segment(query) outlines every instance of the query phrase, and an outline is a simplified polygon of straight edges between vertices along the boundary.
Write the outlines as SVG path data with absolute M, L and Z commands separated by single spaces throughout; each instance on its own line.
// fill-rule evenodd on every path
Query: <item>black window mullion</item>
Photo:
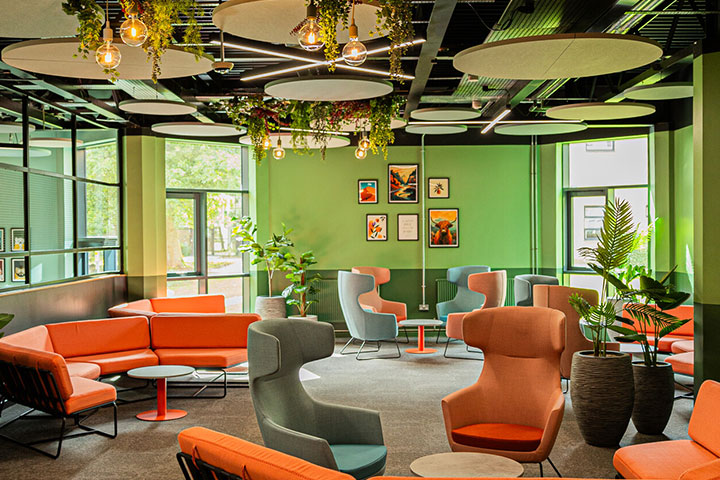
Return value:
M 25 286 L 29 285 L 31 280 L 30 275 L 30 234 L 29 211 L 29 173 L 24 170 L 23 176 L 24 222 L 24 231 L 25 241 L 24 248 L 26 253 L 25 257 Z M 22 107 L 23 165 L 24 168 L 29 168 L 29 138 L 30 134 L 29 127 L 29 108 L 27 96 L 22 96 Z M 12 271 L 9 273 L 12 275 Z
M 78 185 L 77 181 L 72 181 L 72 188 L 73 230 L 73 249 L 77 249 L 79 245 L 78 222 Z M 73 177 L 77 177 L 77 120 L 75 115 L 73 115 L 71 121 L 71 172 Z M 77 277 L 79 273 L 78 269 L 79 265 L 79 256 L 77 252 L 73 252 L 73 276 Z
M 208 274 L 208 264 L 207 257 L 208 253 L 207 242 L 207 194 L 204 192 L 196 192 L 194 195 L 197 214 L 195 219 L 196 233 L 196 260 L 201 279 L 199 283 L 200 294 L 206 294 L 208 290 L 207 280 Z

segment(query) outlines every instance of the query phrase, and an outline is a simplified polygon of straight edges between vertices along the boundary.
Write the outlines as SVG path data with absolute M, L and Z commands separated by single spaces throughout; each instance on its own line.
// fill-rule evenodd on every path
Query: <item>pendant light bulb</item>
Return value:
M 136 14 L 129 14 L 128 19 L 123 22 L 120 28 L 120 37 L 125 44 L 132 47 L 138 47 L 142 45 L 147 38 L 148 28 L 142 21 L 138 19 Z
M 353 21 L 349 28 L 350 41 L 343 47 L 342 54 L 343 60 L 349 65 L 354 66 L 358 66 L 364 63 L 367 57 L 367 49 L 364 44 L 358 40 L 358 28 Z
M 307 8 L 307 14 L 305 23 L 298 33 L 298 42 L 303 49 L 307 51 L 316 51 L 323 47 L 324 43 L 324 39 L 322 34 L 322 30 L 317 22 L 317 10 L 315 4 L 311 2 Z
M 113 38 L 113 32 L 109 25 L 109 20 L 106 27 L 103 31 L 103 38 L 104 42 L 96 51 L 95 59 L 100 66 L 106 69 L 115 69 L 120 63 L 122 58 L 119 48 L 112 44 Z
M 278 160 L 283 159 L 285 156 L 285 151 L 283 147 L 282 148 L 282 143 L 280 138 L 278 138 L 276 147 L 273 151 L 273 158 L 274 158 Z
M 272 145 L 271 140 L 269 136 L 266 136 L 263 141 L 263 147 L 265 150 L 269 149 Z
M 370 147 L 370 142 L 368 138 L 366 137 L 364 133 L 363 134 L 361 138 L 358 143 L 358 147 L 362 149 L 367 151 Z
M 367 150 L 366 150 L 359 147 L 355 150 L 355 158 L 362 160 L 366 158 L 367 156 Z

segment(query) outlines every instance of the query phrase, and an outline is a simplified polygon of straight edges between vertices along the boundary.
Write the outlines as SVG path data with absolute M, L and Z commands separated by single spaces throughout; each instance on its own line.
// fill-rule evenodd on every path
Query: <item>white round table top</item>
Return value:
M 429 326 L 439 326 L 445 324 L 441 320 L 433 319 L 406 319 L 408 320 L 403 320 L 398 323 L 402 326 L 410 327 Z
M 32 147 L 61 148 L 72 148 L 72 139 L 63 137 L 34 137 L 29 140 L 29 145 Z M 76 139 L 76 145 L 79 146 L 84 143 L 82 140 Z
M 411 463 L 410 468 L 415 475 L 422 477 L 457 478 L 486 478 L 490 477 L 509 478 L 520 477 L 524 472 L 523 465 L 511 459 L 497 455 L 468 452 L 450 452 L 430 455 L 417 459 Z
M 626 89 L 622 94 L 627 98 L 634 100 L 650 101 L 679 99 L 684 98 L 688 98 L 693 96 L 693 86 L 692 82 L 668 82 L 666 83 L 659 83 L 651 85 L 642 85 Z
M 339 75 L 316 75 L 311 76 L 276 80 L 265 85 L 265 93 L 276 98 L 309 101 L 347 101 L 373 98 L 383 96 L 392 92 L 394 87 L 391 82 L 379 79 L 366 77 Z
M 306 16 L 306 3 L 299 0 L 229 0 L 222 3 L 214 9 L 212 20 L 217 27 L 224 31 L 244 38 L 276 44 L 290 44 L 297 45 L 297 37 L 290 33 Z M 359 39 L 363 41 L 378 37 L 377 33 L 370 37 L 369 32 L 375 32 L 377 6 L 359 3 L 355 7 L 355 20 L 358 27 Z M 337 41 L 342 45 L 349 40 L 348 30 L 339 26 L 337 32 Z
M 483 44 L 461 51 L 454 57 L 453 64 L 456 69 L 463 72 L 484 77 L 508 79 L 535 80 L 594 76 L 624 71 L 646 65 L 660 58 L 663 52 L 661 46 L 653 40 L 638 36 L 602 33 L 568 33 L 517 38 Z
M 155 366 L 141 367 L 129 370 L 127 373 L 128 376 L 133 378 L 148 379 L 154 379 L 178 377 L 182 376 L 189 375 L 195 372 L 195 368 L 189 366 L 171 365 L 159 365 Z
M 584 123 L 530 123 L 528 124 L 507 124 L 497 125 L 494 129 L 494 133 L 498 134 L 516 136 L 547 135 L 553 135 L 573 133 L 583 131 L 589 127 Z
M 11 1 L 3 2 L 0 18 L 0 36 L 11 38 L 31 38 L 72 36 L 76 35 L 79 24 L 77 17 L 65 14 L 62 9 L 62 2 L 57 0 L 25 0 L 23 1 Z M 97 12 L 104 18 L 104 12 Z
M 275 147 L 277 142 L 278 136 L 282 141 L 284 149 L 293 149 L 292 138 L 292 133 L 286 132 L 273 132 L 269 135 L 272 145 L 271 149 Z M 350 143 L 350 138 L 345 136 L 329 136 L 326 148 L 338 148 L 348 146 Z M 319 149 L 320 145 L 316 142 L 311 134 L 306 137 L 307 147 L 310 149 Z M 239 143 L 246 145 L 252 145 L 250 135 L 239 138 Z M 298 144 L 298 148 L 302 148 L 302 146 Z
M 481 115 L 480 111 L 471 108 L 453 107 L 439 107 L 435 108 L 430 108 L 416 109 L 410 113 L 410 117 L 417 120 L 432 121 L 456 121 L 471 120 L 480 117 Z
M 23 150 L 21 145 L 17 147 L 0 147 L 0 158 L 6 158 L 21 159 L 23 156 Z M 53 153 L 49 150 L 44 148 L 35 148 L 33 147 L 29 149 L 29 156 L 32 158 L 46 157 L 51 155 Z
M 409 133 L 416 134 L 442 135 L 463 133 L 467 131 L 467 126 L 463 125 L 436 125 L 430 124 L 426 125 L 420 124 L 413 124 L 405 127 L 405 131 Z
M 55 38 L 51 39 L 29 40 L 9 45 L 2 50 L 2 61 L 12 66 L 26 71 L 55 76 L 103 80 L 109 78 L 95 60 L 93 51 L 86 59 L 80 56 L 74 57 L 78 52 L 79 41 L 75 38 Z M 161 58 L 161 73 L 158 77 L 164 79 L 190 76 L 208 72 L 212 67 L 212 60 L 204 56 L 196 61 L 194 54 L 185 51 L 178 47 L 170 46 Z M 119 48 L 122 56 L 121 62 L 117 69 L 120 79 L 135 80 L 149 79 L 152 77 L 152 63 L 147 61 L 147 55 L 141 48 L 129 47 L 118 38 L 112 43 Z
M 169 122 L 167 123 L 159 123 L 152 125 L 151 129 L 155 132 L 167 135 L 178 136 L 205 137 L 234 136 L 243 134 L 247 131 L 243 126 L 240 130 L 231 124 L 192 122 Z
M 563 105 L 550 108 L 546 112 L 547 117 L 560 120 L 613 120 L 639 117 L 651 114 L 655 112 L 655 107 L 649 104 L 632 102 L 611 103 L 595 102 L 589 103 L 582 103 Z
M 197 106 L 186 102 L 170 100 L 159 99 L 141 100 L 133 99 L 120 102 L 119 109 L 129 113 L 149 115 L 158 115 L 162 116 L 166 115 L 170 116 L 191 114 L 197 111 Z

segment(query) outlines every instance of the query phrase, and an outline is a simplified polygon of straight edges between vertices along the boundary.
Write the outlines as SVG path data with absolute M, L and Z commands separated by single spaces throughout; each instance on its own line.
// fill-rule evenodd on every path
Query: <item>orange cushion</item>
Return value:
M 694 340 L 682 340 L 673 343 L 671 347 L 672 353 L 685 353 L 694 351 Z
M 32 349 L 50 352 L 54 352 L 53 346 L 47 329 L 43 324 L 17 333 L 6 336 L 0 339 L 0 342 Z
M 158 357 L 149 349 L 138 349 L 126 351 L 84 356 L 72 357 L 66 359 L 70 362 L 87 362 L 96 364 L 100 367 L 102 375 L 125 372 L 133 368 L 156 365 L 158 364 Z
M 82 377 L 90 379 L 97 379 L 101 374 L 101 368 L 97 365 L 92 363 L 76 362 L 67 362 L 66 364 L 70 377 Z
M 70 397 L 73 392 L 73 387 L 65 361 L 61 355 L 55 353 L 31 349 L 23 347 L 0 343 L 0 361 L 31 368 L 48 371 L 52 373 L 58 387 L 60 397 L 66 399 Z
M 665 360 L 666 362 L 671 364 L 673 371 L 676 373 L 692 376 L 694 375 L 694 352 L 688 352 L 669 356 Z
M 157 355 L 160 364 L 171 365 L 184 365 L 196 367 L 227 367 L 247 361 L 247 349 L 243 348 L 232 349 L 228 348 L 223 349 L 217 348 L 201 348 L 179 349 L 157 349 L 153 351 Z
M 192 456 L 232 474 L 254 480 L 355 480 L 350 475 L 316 465 L 295 457 L 227 435 L 201 427 L 191 427 L 179 433 L 178 439 L 182 452 Z
M 143 299 L 115 306 L 107 310 L 110 317 L 117 317 L 140 316 L 152 317 L 155 313 L 153 310 L 150 300 Z
M 703 447 L 713 453 L 716 457 L 720 457 L 720 422 L 718 422 L 718 412 L 720 409 L 720 383 L 711 380 L 707 380 L 702 383 L 700 388 L 697 392 L 695 405 L 693 411 L 689 424 L 688 433 L 691 438 Z
M 523 425 L 496 423 L 485 423 L 464 426 L 453 430 L 452 435 L 453 440 L 458 443 L 479 448 L 513 451 L 533 451 L 539 446 L 543 433 L 543 429 Z
M 155 298 L 150 300 L 154 311 L 158 313 L 225 313 L 225 299 L 224 295 L 197 295 L 197 296 L 162 298 Z
M 72 377 L 73 394 L 69 398 L 65 400 L 65 409 L 66 413 L 71 414 L 89 408 L 106 404 L 115 401 L 117 397 L 116 389 L 111 385 L 81 377 Z
M 661 338 L 658 343 L 658 351 L 668 353 L 672 351 L 672 345 L 676 342 L 680 341 L 684 341 L 685 337 L 680 337 L 673 335 L 668 335 Z M 655 344 L 655 339 L 649 336 L 651 346 Z
M 677 479 L 689 468 L 707 463 L 717 459 L 715 455 L 698 444 L 690 440 L 674 440 L 641 444 L 624 447 L 616 451 L 613 460 L 613 464 L 618 473 L 625 478 L 638 478 L 642 479 L 657 478 L 664 478 Z
M 150 340 L 148 318 L 141 316 L 129 317 L 48 324 L 47 326 L 55 351 L 66 358 L 102 354 L 106 353 L 149 348 Z
M 250 324 L 261 319 L 258 314 L 158 314 L 151 319 L 152 343 L 152 348 L 156 349 L 173 348 L 235 348 L 247 346 L 247 329 Z
M 692 467 L 684 472 L 681 476 L 679 480 L 707 480 L 720 478 L 720 459 L 719 459 L 697 467 Z

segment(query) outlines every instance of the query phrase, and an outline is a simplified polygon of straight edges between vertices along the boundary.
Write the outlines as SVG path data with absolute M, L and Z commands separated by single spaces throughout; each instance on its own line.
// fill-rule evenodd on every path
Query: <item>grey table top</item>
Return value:
M 524 467 L 519 463 L 511 459 L 497 455 L 468 452 L 447 452 L 422 457 L 412 462 L 410 469 L 416 475 L 422 477 L 457 478 L 505 478 L 520 477 L 524 472 Z
M 128 376 L 133 378 L 148 379 L 155 379 L 177 377 L 189 375 L 195 372 L 195 368 L 189 366 L 171 365 L 159 365 L 153 366 L 141 367 L 129 370 L 127 373 Z
M 439 326 L 444 325 L 442 321 L 434 319 L 406 319 L 408 320 L 403 320 L 398 323 L 402 326 L 408 327 L 431 326 Z

